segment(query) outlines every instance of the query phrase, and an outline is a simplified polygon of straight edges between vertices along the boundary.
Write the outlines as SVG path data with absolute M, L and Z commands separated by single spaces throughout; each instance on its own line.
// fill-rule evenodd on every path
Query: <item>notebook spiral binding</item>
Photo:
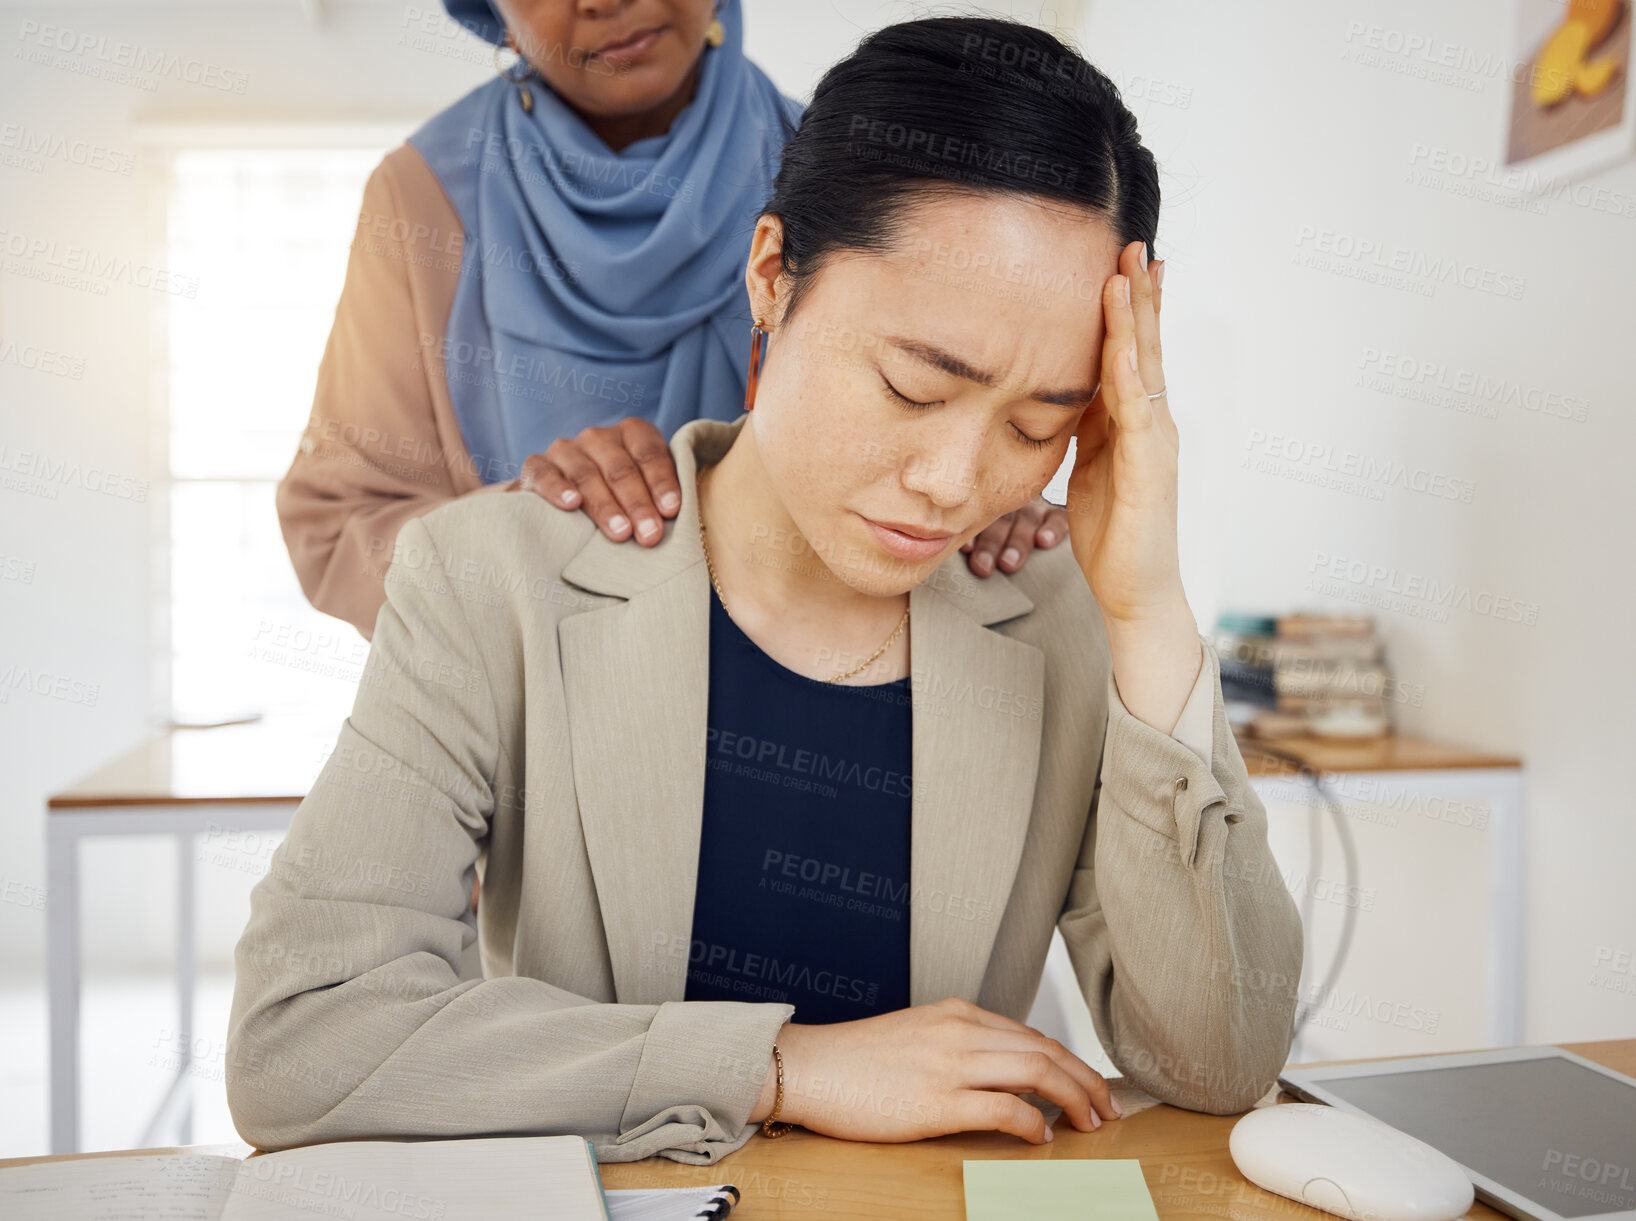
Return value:
M 726 1185 L 724 1191 L 731 1194 L 731 1199 L 725 1194 L 712 1197 L 710 1206 L 704 1211 L 695 1214 L 695 1218 L 726 1218 L 732 1210 L 740 1201 L 740 1194 L 736 1186 Z

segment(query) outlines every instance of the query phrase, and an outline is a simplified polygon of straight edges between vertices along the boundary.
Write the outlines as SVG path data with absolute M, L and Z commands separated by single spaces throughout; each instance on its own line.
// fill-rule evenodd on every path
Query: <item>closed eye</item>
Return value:
M 942 400 L 922 401 L 915 400 L 903 394 L 882 374 L 881 378 L 883 386 L 890 396 L 899 403 L 907 407 L 916 408 L 923 408 L 935 405 Z
M 881 374 L 882 385 L 890 397 L 906 409 L 922 409 L 938 405 L 942 400 L 921 401 L 910 398 L 897 389 L 885 376 Z M 1035 449 L 1042 449 L 1048 446 L 1056 439 L 1055 435 L 1044 438 L 1035 438 L 1025 432 L 1013 422 L 1010 426 L 1019 441 Z
M 1045 448 L 1056 439 L 1055 435 L 1041 439 L 1032 437 L 1019 428 L 1016 424 L 1012 422 L 1011 427 L 1021 441 L 1036 449 Z

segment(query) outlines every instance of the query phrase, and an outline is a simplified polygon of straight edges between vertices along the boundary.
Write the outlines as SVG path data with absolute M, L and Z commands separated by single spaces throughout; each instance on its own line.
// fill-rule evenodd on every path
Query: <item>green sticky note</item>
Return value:
M 963 1161 L 966 1221 L 1158 1221 L 1138 1159 L 1083 1159 L 1079 1160 L 969 1160 Z

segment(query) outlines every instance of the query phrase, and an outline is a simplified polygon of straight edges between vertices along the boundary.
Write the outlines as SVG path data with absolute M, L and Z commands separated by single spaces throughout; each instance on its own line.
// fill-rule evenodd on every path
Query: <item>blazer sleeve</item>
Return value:
M 774 1039 L 794 1010 L 790 1004 L 724 1002 L 600 1003 L 534 977 L 459 979 L 459 955 L 476 936 L 469 900 L 476 858 L 496 804 L 496 772 L 510 767 L 505 744 L 516 726 L 502 726 L 479 649 L 427 523 L 413 518 L 400 531 L 383 608 L 354 705 L 330 756 L 251 896 L 251 915 L 235 951 L 236 977 L 227 1045 L 226 1089 L 235 1126 L 247 1143 L 268 1150 L 342 1139 L 576 1133 L 590 1139 L 601 1162 L 656 1156 L 706 1165 L 739 1148 L 755 1130 L 746 1120 L 763 1087 Z
M 463 236 L 450 233 L 448 225 L 413 224 L 417 218 L 399 197 L 390 156 L 368 178 L 341 295 L 319 371 L 311 413 L 290 467 L 278 486 L 275 499 L 282 532 L 303 592 L 317 609 L 348 621 L 369 639 L 384 598 L 384 578 L 402 523 L 464 493 L 502 489 L 508 484 L 481 484 L 459 437 L 440 435 L 429 378 L 443 375 L 440 344 L 448 319 L 415 295 L 415 285 L 440 275 L 457 275 Z
M 1266 815 L 1226 722 L 1215 649 L 1201 636 L 1206 658 L 1199 681 L 1214 692 L 1209 761 L 1188 745 L 1140 721 L 1123 706 L 1110 671 L 1107 681 L 1108 720 L 1092 811 L 1059 925 L 1101 1041 L 1113 1062 L 1130 1081 L 1162 1101 L 1193 1110 L 1226 1115 L 1248 1109 L 1274 1085 L 1290 1048 L 1303 952 L 1300 918 L 1268 845 Z

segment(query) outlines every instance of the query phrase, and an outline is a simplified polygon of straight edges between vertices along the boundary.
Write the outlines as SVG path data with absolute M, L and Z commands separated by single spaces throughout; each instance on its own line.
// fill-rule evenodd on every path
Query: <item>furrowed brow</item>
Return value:
M 909 356 L 931 367 L 978 384 L 991 387 L 1003 383 L 1000 375 L 972 364 L 929 343 L 908 338 L 888 336 L 884 341 Z M 1091 402 L 1096 392 L 1096 386 L 1057 390 L 1034 390 L 1026 396 L 1038 402 L 1077 410 Z

